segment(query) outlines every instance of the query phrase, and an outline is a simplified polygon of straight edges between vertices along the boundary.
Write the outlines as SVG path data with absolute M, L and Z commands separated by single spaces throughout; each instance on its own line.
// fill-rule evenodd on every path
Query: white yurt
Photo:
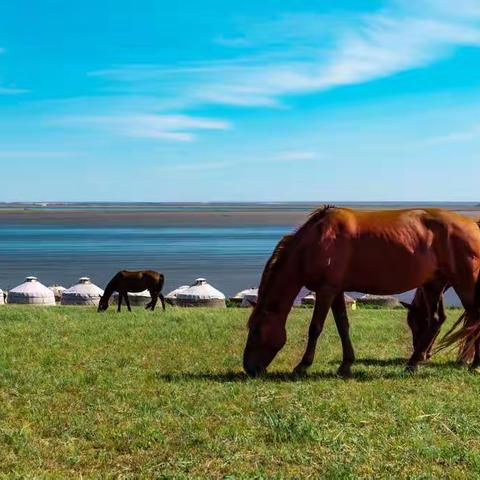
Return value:
M 39 282 L 37 278 L 33 276 L 30 276 L 25 279 L 25 282 L 9 291 L 8 296 L 8 304 L 19 304 L 42 305 L 46 306 L 55 305 L 55 296 L 51 290 Z
M 168 293 L 165 297 L 166 302 L 172 305 L 175 305 L 176 303 L 178 293 L 180 293 L 190 288 L 190 286 L 188 285 L 183 285 Z
M 303 297 L 302 301 L 302 305 L 314 305 L 316 296 L 314 292 L 311 292 L 304 297 Z M 348 308 L 350 308 L 353 310 L 357 309 L 356 308 L 356 302 L 353 298 L 346 294 L 344 294 L 345 302 Z
M 48 287 L 54 294 L 55 298 L 55 299 L 57 303 L 60 303 L 62 294 L 66 289 L 66 288 L 62 286 L 57 284 L 54 284 Z
M 258 292 L 258 288 L 251 288 L 240 291 L 236 294 L 228 299 L 233 303 L 241 306 L 243 299 L 245 295 L 254 294 Z
M 400 301 L 395 297 L 391 296 L 375 295 L 371 295 L 367 294 L 357 299 L 357 303 L 363 306 L 391 308 L 395 308 L 400 306 Z
M 315 303 L 316 296 L 314 292 L 310 292 L 302 298 L 302 305 L 314 305 Z
M 198 278 L 189 288 L 177 293 L 176 300 L 176 305 L 181 306 L 196 306 L 215 307 L 226 308 L 225 295 L 206 282 L 206 278 Z
M 243 307 L 251 307 L 252 303 L 256 303 L 258 300 L 258 288 L 254 288 L 256 289 L 250 289 L 250 291 L 249 292 L 244 294 L 240 306 Z
M 5 303 L 4 293 L 2 289 L 0 289 L 0 305 L 4 305 Z
M 128 292 L 128 296 L 129 300 L 131 306 L 144 306 L 152 300 L 149 290 L 145 290 L 141 292 Z M 118 292 L 114 292 L 112 299 L 112 303 L 117 304 L 119 295 Z M 124 301 L 121 302 L 124 303 Z
M 91 305 L 98 306 L 99 301 L 104 292 L 97 286 L 92 283 L 89 277 L 81 277 L 78 281 L 78 283 L 63 291 L 61 299 L 61 305 L 84 305 L 88 306 Z

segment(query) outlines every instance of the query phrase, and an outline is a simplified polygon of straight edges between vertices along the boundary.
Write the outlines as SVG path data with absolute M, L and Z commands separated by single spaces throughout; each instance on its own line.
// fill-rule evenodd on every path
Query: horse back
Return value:
M 355 290 L 378 294 L 401 292 L 425 283 L 434 278 L 442 270 L 448 272 L 458 268 L 458 262 L 467 256 L 480 258 L 480 231 L 474 221 L 450 211 L 439 209 L 413 209 L 374 211 L 361 211 L 339 208 L 330 210 L 312 231 L 317 240 L 310 240 L 309 268 L 317 283 L 328 283 L 349 290 Z

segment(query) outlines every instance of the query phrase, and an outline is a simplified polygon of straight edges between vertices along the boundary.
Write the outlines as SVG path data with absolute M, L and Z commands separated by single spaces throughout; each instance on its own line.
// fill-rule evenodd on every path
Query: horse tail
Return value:
M 158 284 L 158 292 L 161 293 L 163 289 L 165 281 L 165 277 L 164 275 L 160 273 L 159 275 Z
M 475 287 L 474 303 L 473 312 L 465 311 L 444 336 L 440 342 L 438 347 L 435 353 L 455 345 L 459 346 L 458 360 L 465 362 L 472 358 L 475 350 L 475 344 L 480 338 L 480 273 L 479 273 Z

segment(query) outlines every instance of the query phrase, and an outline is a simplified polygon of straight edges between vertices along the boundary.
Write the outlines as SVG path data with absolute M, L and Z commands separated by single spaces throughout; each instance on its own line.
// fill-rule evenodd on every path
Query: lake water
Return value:
M 286 232 L 285 227 L 278 226 L 258 227 L 140 227 L 78 228 L 74 226 L 51 227 L 9 225 L 4 222 L 0 227 L 0 284 L 4 289 L 16 285 L 28 274 L 34 274 L 45 284 L 57 282 L 69 286 L 80 276 L 89 275 L 95 283 L 102 286 L 120 269 L 153 269 L 163 272 L 167 277 L 167 291 L 181 284 L 191 284 L 196 277 L 203 276 L 228 295 L 247 287 L 257 285 L 264 265 L 279 238 Z
M 265 263 L 279 239 L 301 223 L 314 204 L 294 204 L 230 204 L 216 205 L 206 204 L 136 205 L 107 204 L 97 205 L 58 205 L 54 207 L 42 205 L 0 205 L 0 288 L 6 290 L 21 283 L 26 275 L 35 275 L 45 284 L 58 283 L 68 287 L 81 276 L 90 276 L 93 282 L 102 287 L 119 269 L 154 269 L 166 274 L 166 292 L 182 284 L 190 284 L 196 278 L 201 276 L 229 296 L 245 288 L 257 286 Z M 470 204 L 462 204 L 455 207 L 476 213 L 476 208 Z M 449 303 L 455 303 L 455 297 L 448 295 Z

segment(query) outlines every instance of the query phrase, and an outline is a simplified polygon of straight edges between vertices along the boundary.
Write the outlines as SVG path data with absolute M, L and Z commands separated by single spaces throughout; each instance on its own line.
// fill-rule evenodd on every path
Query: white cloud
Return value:
M 362 14 L 343 16 L 307 14 L 282 15 L 275 21 L 247 27 L 242 35 L 223 40 L 224 46 L 230 42 L 236 47 L 249 45 L 249 57 L 240 57 L 235 60 L 190 64 L 173 68 L 150 65 L 124 66 L 92 74 L 107 77 L 119 81 L 117 88 L 132 83 L 159 97 L 175 97 L 186 107 L 194 105 L 223 104 L 239 106 L 278 106 L 284 97 L 322 91 L 342 86 L 358 84 L 386 77 L 411 69 L 424 67 L 450 55 L 455 48 L 462 46 L 480 46 L 480 28 L 477 3 L 469 0 L 460 0 L 454 4 L 448 0 L 421 0 L 417 2 L 402 0 L 391 3 L 390 7 L 373 14 Z
M 184 115 L 162 115 L 146 113 L 139 114 L 133 113 L 120 112 L 110 115 L 82 115 L 57 117 L 49 122 L 50 124 L 68 126 L 79 126 L 95 128 L 101 128 L 111 132 L 133 137 L 170 140 L 174 141 L 187 142 L 194 140 L 196 137 L 193 132 L 200 130 L 227 130 L 230 126 L 228 123 L 222 120 Z

